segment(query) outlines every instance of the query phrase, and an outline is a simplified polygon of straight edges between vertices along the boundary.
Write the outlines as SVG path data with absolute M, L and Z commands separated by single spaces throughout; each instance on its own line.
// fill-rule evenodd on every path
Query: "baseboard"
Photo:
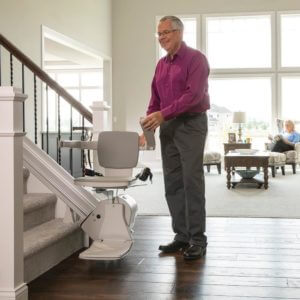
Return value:
M 9 290 L 0 289 L 0 300 L 28 300 L 28 288 L 26 284 L 24 283 L 14 290 Z

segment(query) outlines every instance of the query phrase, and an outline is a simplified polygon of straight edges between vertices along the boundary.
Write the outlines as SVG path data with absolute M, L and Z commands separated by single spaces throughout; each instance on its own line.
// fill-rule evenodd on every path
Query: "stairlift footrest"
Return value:
M 133 242 L 132 240 L 127 241 L 121 240 L 111 240 L 101 241 L 97 240 L 92 243 L 91 247 L 86 250 L 79 255 L 80 260 L 81 259 L 94 260 L 117 260 L 125 256 L 130 250 L 132 246 Z

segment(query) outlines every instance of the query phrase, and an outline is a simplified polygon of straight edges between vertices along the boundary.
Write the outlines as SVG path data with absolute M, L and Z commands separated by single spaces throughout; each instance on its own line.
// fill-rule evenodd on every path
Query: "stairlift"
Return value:
M 104 131 L 99 134 L 97 146 L 98 161 L 100 166 L 104 168 L 104 176 L 87 176 L 74 179 L 74 184 L 86 187 L 92 187 L 103 191 L 107 198 L 100 201 L 96 208 L 81 222 L 81 227 L 93 241 L 90 247 L 79 255 L 79 258 L 91 260 L 118 260 L 125 256 L 130 250 L 133 244 L 132 232 L 137 212 L 137 206 L 136 202 L 131 196 L 124 194 L 119 194 L 119 190 L 125 190 L 137 182 L 139 176 L 133 177 L 132 174 L 133 168 L 137 166 L 139 151 L 139 135 L 135 132 Z M 155 144 L 154 134 L 148 132 L 146 138 L 147 149 L 155 149 Z

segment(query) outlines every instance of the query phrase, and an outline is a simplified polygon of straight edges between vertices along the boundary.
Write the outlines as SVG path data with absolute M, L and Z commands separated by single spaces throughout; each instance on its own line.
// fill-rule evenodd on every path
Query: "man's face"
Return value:
M 175 54 L 176 51 L 179 47 L 181 43 L 182 39 L 182 32 L 178 30 L 174 30 L 172 26 L 172 22 L 169 20 L 165 20 L 167 21 L 160 22 L 158 26 L 158 34 L 161 34 L 158 39 L 160 44 L 162 48 L 168 52 L 168 54 Z

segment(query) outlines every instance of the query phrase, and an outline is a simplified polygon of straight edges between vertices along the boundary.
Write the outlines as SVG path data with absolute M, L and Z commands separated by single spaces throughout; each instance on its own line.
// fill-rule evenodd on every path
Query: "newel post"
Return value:
M 103 101 L 95 101 L 97 102 L 93 102 L 93 104 L 91 107 L 93 114 L 93 141 L 97 141 L 99 133 L 103 131 L 108 130 L 108 111 L 110 110 L 110 106 L 107 105 L 107 102 Z M 99 171 L 102 173 L 105 171 L 99 166 L 98 162 L 97 151 L 93 151 L 93 166 L 94 170 Z
M 12 87 L 0 87 L 0 164 L 1 168 L 0 177 L 0 300 L 28 300 L 28 291 L 27 286 L 24 282 L 24 266 L 23 233 L 23 138 L 25 134 L 23 131 L 23 122 L 22 103 L 28 97 L 20 92 L 22 90 Z

